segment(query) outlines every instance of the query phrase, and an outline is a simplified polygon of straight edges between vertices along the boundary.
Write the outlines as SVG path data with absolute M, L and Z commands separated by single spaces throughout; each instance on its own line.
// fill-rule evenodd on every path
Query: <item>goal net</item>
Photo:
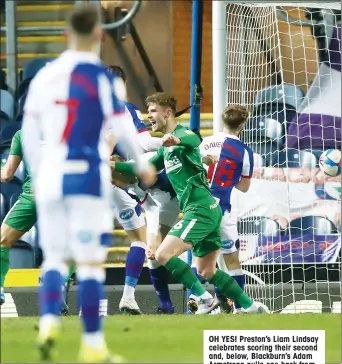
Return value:
M 255 171 L 250 190 L 245 194 L 236 191 L 233 200 L 234 213 L 237 217 L 240 236 L 240 259 L 246 272 L 246 290 L 253 298 L 267 304 L 275 313 L 339 311 L 341 298 L 340 284 L 341 256 L 341 177 L 326 179 L 318 169 L 318 158 L 325 149 L 341 149 L 341 20 L 340 3 L 327 1 L 311 3 L 231 2 L 225 4 L 225 55 L 222 59 L 225 77 L 220 87 L 214 84 L 214 95 L 224 94 L 225 104 L 244 104 L 250 109 L 250 117 L 241 138 L 254 150 Z M 213 58 L 214 65 L 219 61 L 214 51 Z

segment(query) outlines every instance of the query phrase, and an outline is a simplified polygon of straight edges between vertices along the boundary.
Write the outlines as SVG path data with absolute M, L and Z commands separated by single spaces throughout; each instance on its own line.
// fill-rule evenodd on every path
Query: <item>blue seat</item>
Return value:
M 276 154 L 278 150 L 278 146 L 269 141 L 263 142 L 256 142 L 248 143 L 246 144 L 252 149 L 254 153 L 256 153 L 262 157 L 267 167 L 271 165 L 271 162 L 274 154 L 275 155 Z
M 17 131 L 21 129 L 23 123 L 19 122 L 10 122 L 1 120 L 1 130 L 0 134 L 1 152 L 2 153 L 4 149 L 6 149 L 10 147 L 12 139 L 14 135 Z
M 14 206 L 18 199 L 20 195 L 20 192 L 15 192 L 10 196 L 9 203 L 9 208 L 12 208 Z
M 35 256 L 34 251 L 31 246 L 27 244 L 19 246 L 13 246 L 10 250 L 10 268 L 13 269 L 30 269 L 35 268 Z
M 23 118 L 24 112 L 24 107 L 26 100 L 28 92 L 27 90 L 19 97 L 17 105 L 17 111 L 15 119 L 17 122 L 21 122 Z
M 5 72 L 1 69 L 0 70 L 0 89 L 3 90 L 7 90 L 8 88 L 8 87 L 6 83 L 6 76 Z
M 305 234 L 312 234 L 320 235 L 333 234 L 337 233 L 337 229 L 333 223 L 328 218 L 319 216 L 306 216 L 295 219 L 291 221 L 286 229 L 286 235 L 301 236 Z
M 14 245 L 15 246 L 27 245 L 31 246 L 34 250 L 38 248 L 38 239 L 37 230 L 35 226 L 33 226 L 30 230 L 23 235 Z
M 17 179 L 13 179 L 12 181 L 5 183 L 1 183 L 1 194 L 3 194 L 8 205 L 8 208 L 11 208 L 16 201 L 22 190 L 22 185 Z
M 0 114 L 1 118 L 4 118 L 5 120 L 12 121 L 14 116 L 14 99 L 13 97 L 8 91 L 4 90 L 0 90 L 0 101 L 1 99 L 0 106 Z
M 282 123 L 277 120 L 272 118 L 270 114 L 270 116 L 254 116 L 248 119 L 244 128 L 243 134 L 245 142 L 252 141 L 259 141 L 257 142 L 271 141 L 279 146 L 282 146 L 284 142 L 284 128 Z
M 0 209 L 1 223 L 5 217 L 7 213 L 7 204 L 4 196 L 0 193 L 0 207 L 1 211 Z
M 26 64 L 23 70 L 22 81 L 29 79 L 33 79 L 38 72 L 48 63 L 55 59 L 53 58 L 37 58 L 32 60 Z
M 303 100 L 305 96 L 303 91 L 295 85 L 285 83 L 281 85 L 273 85 L 261 90 L 256 93 L 254 102 L 256 109 L 266 104 L 278 105 L 276 107 L 285 107 L 288 109 L 297 110 Z
M 288 148 L 290 149 L 280 151 L 273 156 L 272 161 L 272 166 L 279 168 L 318 168 L 318 161 L 314 154 L 308 151 L 302 150 L 292 149 Z
M 14 175 L 15 179 L 16 178 L 22 183 L 24 182 L 26 175 L 25 165 L 24 162 L 21 162 Z
M 261 234 L 267 236 L 273 237 L 280 236 L 280 226 L 278 222 L 266 217 L 260 216 L 253 216 L 251 217 L 245 218 L 238 221 L 237 227 L 239 234 L 244 235 L 252 235 Z
M 19 98 L 24 94 L 27 92 L 29 85 L 31 81 L 35 76 L 47 63 L 51 62 L 54 58 L 38 58 L 29 62 L 24 68 L 22 76 L 22 79 L 19 85 L 17 97 Z
M 17 93 L 16 97 L 17 97 L 19 103 L 20 105 L 20 102 L 21 98 L 25 96 L 25 100 L 28 92 L 29 86 L 32 79 L 33 78 L 29 78 L 29 79 L 24 80 L 20 82 Z
M 2 152 L 0 157 L 1 165 L 5 164 L 8 158 L 9 153 L 10 149 L 9 148 L 7 149 Z
M 311 152 L 316 158 L 318 162 L 321 155 L 323 152 L 323 150 L 321 149 L 311 149 L 306 151 Z

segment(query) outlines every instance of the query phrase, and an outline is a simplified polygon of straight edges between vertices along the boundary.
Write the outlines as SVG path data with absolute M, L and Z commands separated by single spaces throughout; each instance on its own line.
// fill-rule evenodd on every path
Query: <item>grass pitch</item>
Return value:
M 242 330 L 254 329 L 267 330 L 326 330 L 326 363 L 341 363 L 341 314 L 316 314 L 284 315 L 274 314 L 272 315 L 223 315 L 189 316 L 184 315 L 162 316 L 149 315 L 141 316 L 110 316 L 105 319 L 104 325 L 108 344 L 112 352 L 124 356 L 128 362 L 143 363 L 178 363 L 195 362 L 199 363 L 203 361 L 203 330 L 207 329 Z M 23 318 L 6 318 L 1 320 L 1 363 L 13 362 L 22 363 L 37 362 L 38 357 L 35 348 L 35 341 L 37 333 L 34 328 L 38 318 L 21 317 Z M 58 350 L 55 360 L 57 362 L 76 362 L 78 353 L 80 338 L 80 321 L 78 317 L 64 317 L 63 322 L 64 329 L 57 346 Z

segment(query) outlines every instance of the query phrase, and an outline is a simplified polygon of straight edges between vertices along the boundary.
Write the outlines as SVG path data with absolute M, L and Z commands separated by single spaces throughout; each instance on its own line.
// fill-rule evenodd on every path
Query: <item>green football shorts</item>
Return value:
M 37 221 L 36 205 L 33 197 L 25 195 L 26 194 L 21 194 L 16 202 L 7 214 L 3 222 L 5 224 L 12 228 L 17 230 L 26 232 L 30 230 L 34 226 Z
M 221 248 L 222 244 L 221 242 L 220 227 L 222 216 L 222 211 L 220 206 L 211 199 L 207 205 L 201 201 L 200 205 L 196 204 L 197 205 L 192 204 L 187 207 L 183 214 L 183 219 L 173 226 L 169 233 L 169 234 L 177 237 L 193 245 L 193 252 L 194 256 L 201 257 L 206 255 Z

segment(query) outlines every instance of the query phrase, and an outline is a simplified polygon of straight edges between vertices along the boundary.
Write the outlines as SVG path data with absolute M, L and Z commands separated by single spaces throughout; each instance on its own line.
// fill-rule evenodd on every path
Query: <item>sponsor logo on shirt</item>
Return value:
M 218 207 L 218 204 L 216 203 L 211 205 L 210 204 L 210 209 L 214 209 Z
M 134 214 L 134 210 L 132 209 L 125 209 L 120 212 L 119 217 L 123 220 L 128 220 L 132 218 Z
M 165 161 L 165 166 L 167 174 L 168 173 L 174 170 L 182 167 L 182 165 L 178 157 L 175 156 L 170 159 Z
M 222 244 L 222 248 L 225 249 L 229 250 L 229 249 L 233 248 L 234 244 L 234 241 L 232 240 L 225 240 L 227 241 L 223 241 Z
M 77 235 L 79 241 L 83 244 L 89 243 L 93 240 L 93 236 L 92 232 L 88 231 L 79 231 Z

